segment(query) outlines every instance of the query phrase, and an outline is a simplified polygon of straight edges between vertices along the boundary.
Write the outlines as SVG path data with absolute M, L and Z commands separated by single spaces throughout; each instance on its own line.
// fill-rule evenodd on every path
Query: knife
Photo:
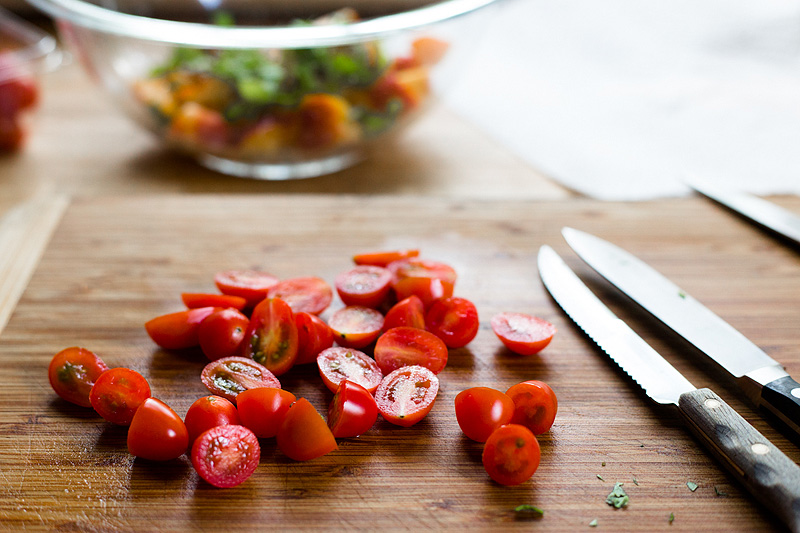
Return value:
M 791 377 L 781 365 L 729 324 L 658 272 L 631 254 L 608 242 L 587 233 L 571 228 L 563 228 L 562 233 L 570 246 L 582 259 L 601 275 L 690 343 L 710 357 L 736 378 L 744 378 L 737 381 L 756 405 L 774 414 L 800 437 L 800 384 Z
M 800 245 L 800 216 L 775 204 L 761 198 L 739 191 L 730 190 L 720 186 L 710 184 L 696 179 L 684 180 L 684 183 L 699 193 L 729 208 L 768 229 Z
M 795 532 L 800 532 L 800 468 L 713 392 L 708 389 L 697 389 L 691 383 L 600 301 L 569 268 L 552 248 L 543 245 L 538 254 L 538 266 L 542 281 L 554 299 L 579 327 L 628 374 L 641 386 L 649 397 L 661 404 L 675 404 L 691 430 L 749 491 Z

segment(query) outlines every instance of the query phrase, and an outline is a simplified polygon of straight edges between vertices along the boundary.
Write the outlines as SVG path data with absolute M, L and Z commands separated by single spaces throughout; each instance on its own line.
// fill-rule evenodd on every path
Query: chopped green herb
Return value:
M 596 474 L 596 476 L 599 480 L 604 481 L 604 479 L 600 474 Z
M 672 524 L 674 520 L 674 513 L 671 512 L 668 518 L 669 523 Z
M 597 527 L 598 523 L 597 519 L 593 519 L 588 525 L 590 526 L 588 527 Z
M 543 517 L 544 511 L 539 508 L 529 504 L 523 504 L 518 506 L 514 510 L 519 513 L 530 513 L 538 515 Z
M 727 493 L 720 491 L 717 486 L 714 486 L 714 490 L 717 496 L 727 496 Z
M 623 483 L 617 482 L 614 487 L 611 493 L 606 497 L 606 503 L 618 509 L 627 505 L 629 501 L 629 497 L 623 488 Z
M 679 291 L 678 296 L 683 299 L 684 299 L 688 296 L 687 295 L 683 290 Z
M 601 464 L 602 467 L 605 467 L 606 466 L 606 462 L 604 460 Z
M 690 491 L 695 492 L 698 487 L 699 486 L 695 483 L 691 481 L 690 481 L 686 483 L 686 484 Z
M 632 479 L 633 483 L 637 486 L 639 485 L 637 478 L 634 476 Z

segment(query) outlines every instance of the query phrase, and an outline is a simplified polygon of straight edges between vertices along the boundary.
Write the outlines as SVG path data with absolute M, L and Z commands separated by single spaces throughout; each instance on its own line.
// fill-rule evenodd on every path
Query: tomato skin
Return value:
M 267 272 L 256 270 L 238 270 L 234 269 L 219 272 L 215 274 L 214 281 L 217 287 L 223 294 L 241 297 L 247 301 L 246 307 L 251 308 L 266 298 L 268 292 L 271 287 L 279 282 L 279 278 Z
M 100 375 L 95 382 L 90 392 L 90 401 L 92 406 L 98 414 L 108 421 L 120 425 L 129 425 L 136 411 L 145 400 L 150 397 L 151 393 L 150 387 L 145 378 L 135 371 L 127 368 L 118 367 L 107 370 Z
M 304 398 L 300 398 L 292 404 L 285 416 L 277 435 L 277 444 L 282 453 L 297 461 L 307 461 L 324 455 L 338 448 L 336 441 L 326 422 L 309 401 Z
M 386 314 L 384 320 L 384 331 L 397 327 L 406 326 L 421 329 L 426 329 L 425 320 L 425 310 L 421 299 L 415 295 L 411 295 L 392 306 Z
M 450 266 L 444 263 L 416 258 L 409 258 L 390 263 L 387 267 L 393 274 L 392 286 L 399 301 L 413 295 L 418 295 L 427 309 L 435 300 L 452 296 L 457 276 L 455 270 Z
M 375 309 L 362 306 L 347 306 L 338 310 L 330 317 L 328 324 L 334 333 L 335 342 L 341 346 L 358 349 L 364 348 L 373 342 L 380 334 L 383 327 L 383 315 Z
M 377 364 L 385 375 L 401 367 L 415 365 L 425 367 L 435 374 L 444 369 L 448 360 L 448 350 L 443 341 L 431 333 L 417 328 L 405 327 L 397 327 L 387 331 L 380 336 L 375 346 L 374 357 Z
M 298 333 L 292 309 L 287 303 L 278 298 L 268 298 L 259 303 L 253 310 L 248 328 L 242 345 L 241 356 L 250 358 L 269 369 L 274 375 L 279 376 L 286 372 L 293 366 L 297 356 L 298 348 Z
M 509 424 L 500 427 L 491 434 L 484 445 L 482 460 L 485 470 L 493 480 L 502 485 L 517 485 L 529 480 L 538 468 L 540 460 L 540 448 L 537 440 L 533 433 L 525 427 L 515 424 Z
M 335 280 L 335 286 L 338 294 L 343 303 L 348 306 L 361 306 L 373 308 L 378 308 L 386 299 L 391 289 L 392 273 L 384 267 L 369 265 L 361 265 L 339 274 Z
M 370 265 L 384 267 L 395 261 L 419 256 L 419 249 L 405 249 L 403 250 L 395 250 L 371 252 L 356 254 L 353 258 L 353 262 L 357 265 Z
M 297 312 L 294 316 L 298 332 L 298 353 L 295 361 L 295 365 L 312 363 L 316 362 L 317 356 L 324 350 L 333 346 L 334 340 L 334 334 L 330 327 L 316 315 L 304 312 Z
M 268 387 L 281 388 L 279 380 L 267 368 L 248 358 L 233 356 L 209 362 L 201 373 L 201 380 L 211 393 L 222 397 L 234 403 L 238 395 L 246 390 L 261 387 Z
M 328 424 L 335 438 L 357 437 L 367 431 L 376 423 L 378 412 L 376 400 L 368 390 L 362 386 L 344 379 L 340 384 L 329 407 L 328 414 Z
M 226 398 L 216 395 L 210 395 L 198 399 L 190 406 L 184 418 L 184 422 L 188 432 L 189 444 L 193 443 L 199 435 L 211 428 L 222 425 L 241 425 L 240 418 L 236 406 Z
M 182 419 L 166 403 L 152 397 L 145 400 L 136 411 L 132 419 L 127 436 L 127 445 L 130 454 L 141 458 L 156 461 L 166 461 L 174 459 L 184 454 L 187 450 L 189 442 L 188 431 Z
M 383 373 L 375 361 L 367 355 L 355 349 L 343 347 L 332 347 L 321 352 L 317 358 L 317 363 L 321 377 L 326 386 L 331 392 L 336 393 L 341 382 L 348 380 L 364 387 L 372 394 L 376 391 L 383 378 Z
M 463 433 L 469 438 L 478 442 L 485 442 L 496 429 L 511 422 L 515 407 L 513 400 L 508 396 L 500 391 L 485 387 L 474 387 L 463 390 L 455 397 L 455 412 L 458 423 Z
M 511 422 L 515 424 L 523 425 L 536 435 L 544 433 L 551 428 L 556 417 L 558 405 L 555 393 L 549 385 L 541 381 L 535 380 L 529 380 L 510 387 L 506 393 L 511 399 L 515 405 L 515 410 Z
M 419 366 L 408 366 L 400 368 L 385 376 L 375 393 L 375 397 L 379 413 L 387 422 L 404 427 L 409 427 L 417 423 L 427 415 L 433 406 L 439 387 L 439 380 L 429 369 Z
M 219 308 L 209 307 L 203 307 L 162 315 L 152 319 L 145 323 L 145 328 L 148 334 L 155 343 L 162 348 L 173 350 L 190 348 L 199 345 L 198 334 L 200 323 Z
M 271 287 L 268 292 L 268 298 L 279 298 L 287 303 L 293 312 L 306 312 L 317 315 L 323 312 L 330 305 L 333 295 L 333 291 L 326 281 L 318 277 L 301 277 L 284 280 Z
M 242 312 L 234 308 L 224 308 L 213 312 L 201 322 L 198 328 L 198 342 L 203 352 L 209 360 L 213 361 L 225 357 L 236 355 L 241 349 L 250 321 Z
M 496 335 L 509 350 L 520 355 L 533 355 L 545 348 L 551 341 L 557 329 L 546 320 L 523 313 L 504 312 L 494 316 L 491 321 L 491 326 Z
M 465 346 L 475 338 L 479 329 L 479 319 L 477 310 L 474 304 L 467 299 L 456 297 L 442 298 L 432 303 L 426 314 L 425 319 L 426 328 L 442 340 L 450 348 L 456 349 Z
M 101 358 L 89 350 L 78 347 L 71 347 L 56 353 L 49 364 L 48 375 L 51 386 L 58 395 L 65 400 L 83 407 L 92 407 L 90 399 L 90 392 L 97 378 L 108 369 L 107 365 L 103 362 Z
M 201 434 L 194 442 L 191 453 L 192 464 L 200 476 L 211 485 L 221 488 L 228 488 L 236 486 L 247 480 L 255 470 L 260 460 L 260 447 L 257 437 L 248 429 L 240 425 L 225 425 L 212 428 Z
M 287 412 L 296 399 L 294 394 L 279 388 L 256 388 L 245 391 L 238 395 L 236 400 L 242 425 L 250 429 L 258 438 L 270 438 L 276 436 Z
M 181 293 L 181 299 L 188 309 L 207 307 L 233 308 L 241 311 L 247 306 L 247 299 L 237 296 L 223 294 L 205 293 Z

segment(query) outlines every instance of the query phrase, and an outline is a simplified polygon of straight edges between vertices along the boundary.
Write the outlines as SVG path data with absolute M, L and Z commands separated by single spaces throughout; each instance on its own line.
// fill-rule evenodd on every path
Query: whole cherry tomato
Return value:
M 463 433 L 469 438 L 478 442 L 485 442 L 494 430 L 503 425 L 510 423 L 514 413 L 515 405 L 511 398 L 500 391 L 485 387 L 474 387 L 461 391 L 455 398 L 455 410 L 457 421 Z
M 224 294 L 204 293 L 182 293 L 181 297 L 184 304 L 188 308 L 216 307 L 225 308 L 232 308 L 240 310 L 244 309 L 247 305 L 247 300 L 242 297 Z
M 213 312 L 200 323 L 198 330 L 198 339 L 201 349 L 208 359 L 212 361 L 225 357 L 236 355 L 241 349 L 250 320 L 242 312 L 234 308 L 222 308 Z
M 174 459 L 184 454 L 187 450 L 189 442 L 188 432 L 183 420 L 166 403 L 152 397 L 145 400 L 136 411 L 128 428 L 127 441 L 129 453 L 140 458 L 157 461 L 165 461 Z
M 544 433 L 552 427 L 557 413 L 557 398 L 551 387 L 542 381 L 534 380 L 529 380 L 510 387 L 506 393 L 511 399 L 515 405 L 515 412 L 510 422 L 525 426 L 537 435 Z
M 216 274 L 214 278 L 215 283 L 218 288 L 223 294 L 236 296 L 244 298 L 247 302 L 246 306 L 251 308 L 267 297 L 268 290 L 274 285 L 280 282 L 278 278 L 267 272 L 256 270 L 226 270 Z
M 452 296 L 457 276 L 455 270 L 450 266 L 444 263 L 416 258 L 410 258 L 392 262 L 387 267 L 393 274 L 392 286 L 399 301 L 416 294 L 427 308 L 435 300 Z
M 424 418 L 432 408 L 439 390 L 439 379 L 428 369 L 421 366 L 407 366 L 398 369 L 383 378 L 375 394 L 376 401 L 379 412 L 385 420 L 393 424 L 405 427 L 410 427 Z
M 240 425 L 240 418 L 235 405 L 225 398 L 217 395 L 210 395 L 195 400 L 188 410 L 184 418 L 184 422 L 187 429 L 190 445 L 201 434 L 211 428 L 222 425 Z
M 271 287 L 268 292 L 268 298 L 279 298 L 287 303 L 293 312 L 306 312 L 317 315 L 323 312 L 331 304 L 333 292 L 329 284 L 324 280 L 318 277 L 302 277 L 284 280 Z
M 386 331 L 393 328 L 402 326 L 413 327 L 420 329 L 426 329 L 425 320 L 425 310 L 422 301 L 417 295 L 411 295 L 392 306 L 386 314 L 384 320 L 383 330 Z
M 219 308 L 209 307 L 191 309 L 159 316 L 145 323 L 145 329 L 153 341 L 161 347 L 167 349 L 182 349 L 194 347 L 199 344 L 198 334 L 200 323 Z
M 549 344 L 556 332 L 556 328 L 550 323 L 543 319 L 526 314 L 505 312 L 494 316 L 491 321 L 491 326 L 496 335 L 509 350 L 520 355 L 532 355 L 539 352 Z
M 90 392 L 90 402 L 95 411 L 108 421 L 120 425 L 129 425 L 136 411 L 140 406 L 151 394 L 150 386 L 142 375 L 130 369 L 120 367 L 106 370 L 96 380 Z
M 419 256 L 419 250 L 415 249 L 405 249 L 403 250 L 395 250 L 371 252 L 356 254 L 353 258 L 353 262 L 357 265 L 370 265 L 384 267 L 395 261 Z
M 491 434 L 485 444 L 482 456 L 482 461 L 486 471 L 493 480 L 503 485 L 518 485 L 529 479 L 536 471 L 540 462 L 540 449 L 537 439 L 530 430 L 523 426 L 515 424 L 509 424 L 500 427 Z
M 342 347 L 332 347 L 321 352 L 317 358 L 317 364 L 323 381 L 328 389 L 335 393 L 338 389 L 341 382 L 347 380 L 358 384 L 367 389 L 370 393 L 374 393 L 383 378 L 383 374 L 375 361 L 366 354 L 355 349 Z
M 460 348 L 472 341 L 477 334 L 479 327 L 479 319 L 477 309 L 471 301 L 458 297 L 451 297 L 438 300 L 432 303 L 425 316 L 426 329 L 444 341 L 448 348 Z
M 376 422 L 378 413 L 376 400 L 368 390 L 362 386 L 347 380 L 340 383 L 328 410 L 328 424 L 335 438 L 356 437 L 368 431 Z
M 253 310 L 242 347 L 242 356 L 249 358 L 264 366 L 277 376 L 284 374 L 293 366 L 297 356 L 298 348 L 298 332 L 292 310 L 286 302 L 278 298 L 268 298 L 259 303 Z
M 334 340 L 334 334 L 330 327 L 321 319 L 317 316 L 306 312 L 299 312 L 294 314 L 295 321 L 298 332 L 298 353 L 295 361 L 295 365 L 301 364 L 314 363 L 319 353 L 328 348 L 332 347 Z
M 255 470 L 260 460 L 260 446 L 257 437 L 248 428 L 238 425 L 224 425 L 212 428 L 201 434 L 194 442 L 191 453 L 192 463 L 199 476 L 212 485 L 222 488 L 228 488 L 236 486 L 247 480 Z
M 286 414 L 277 434 L 277 446 L 285 455 L 297 461 L 307 461 L 324 455 L 338 448 L 337 443 L 331 431 L 322 417 L 310 403 L 304 398 L 300 398 L 293 403 Z
M 108 368 L 101 358 L 89 350 L 77 347 L 72 347 L 63 350 L 54 355 L 49 365 L 48 374 L 50 383 L 54 391 L 62 398 L 72 403 L 85 407 L 91 407 L 90 392 L 97 378 Z
M 436 375 L 446 366 L 448 359 L 448 350 L 443 341 L 431 333 L 417 328 L 405 327 L 397 327 L 387 331 L 380 336 L 375 346 L 374 353 L 375 360 L 383 373 L 385 375 L 401 367 L 414 365 L 426 367 Z
M 263 387 L 282 388 L 279 380 L 265 367 L 248 358 L 232 356 L 211 362 L 205 366 L 201 374 L 201 380 L 211 393 L 225 398 L 234 403 L 238 395 L 248 389 Z
M 258 438 L 266 438 L 275 437 L 290 407 L 296 400 L 295 395 L 282 389 L 276 388 L 256 388 L 247 390 L 238 395 L 236 401 L 242 425 L 249 428 Z
M 330 317 L 328 324 L 334 333 L 335 342 L 342 346 L 359 349 L 368 346 L 379 336 L 383 326 L 383 314 L 371 308 L 360 306 L 347 306 L 338 310 Z
M 361 306 L 373 308 L 377 308 L 386 300 L 391 288 L 392 275 L 390 271 L 383 267 L 368 265 L 360 265 L 338 275 L 334 283 L 338 294 L 343 303 L 348 306 Z

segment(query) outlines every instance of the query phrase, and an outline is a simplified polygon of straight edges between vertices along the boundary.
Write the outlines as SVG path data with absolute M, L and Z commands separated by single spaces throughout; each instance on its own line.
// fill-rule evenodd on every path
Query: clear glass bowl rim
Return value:
M 304 48 L 351 44 L 383 38 L 396 33 L 423 27 L 462 16 L 501 1 L 497 0 L 448 0 L 403 12 L 370 19 L 346 25 L 250 27 L 223 27 L 206 24 L 157 19 L 122 13 L 78 0 L 26 0 L 32 5 L 56 19 L 66 20 L 76 25 L 109 34 L 191 47 L 232 49 L 239 48 Z

